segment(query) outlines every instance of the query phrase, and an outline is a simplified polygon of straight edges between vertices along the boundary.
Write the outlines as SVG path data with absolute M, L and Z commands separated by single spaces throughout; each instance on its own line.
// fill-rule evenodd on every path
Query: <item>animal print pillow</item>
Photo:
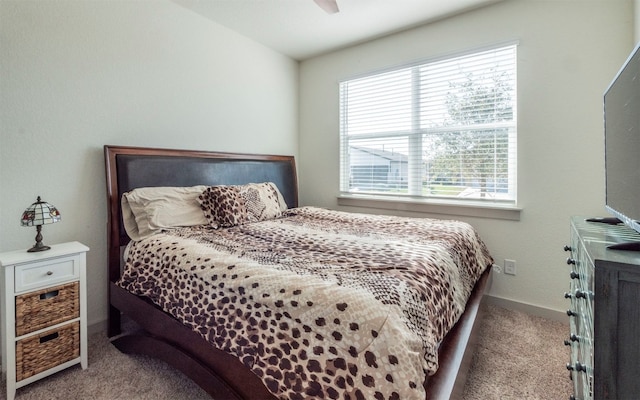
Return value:
M 235 186 L 216 186 L 208 187 L 199 197 L 200 204 L 206 218 L 213 227 L 229 227 L 245 223 L 262 221 L 280 217 L 287 206 L 276 185 L 270 182 L 257 184 L 253 183 Z
M 244 200 L 239 194 L 239 190 L 237 186 L 214 186 L 206 188 L 199 197 L 199 201 L 205 217 L 211 226 L 215 228 L 232 226 L 244 223 L 247 219 L 247 212 Z

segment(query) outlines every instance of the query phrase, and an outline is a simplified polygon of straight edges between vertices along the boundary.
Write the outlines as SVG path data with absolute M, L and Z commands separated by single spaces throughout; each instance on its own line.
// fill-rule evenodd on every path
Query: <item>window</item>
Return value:
M 412 65 L 340 83 L 340 184 L 342 193 L 396 196 L 448 200 L 516 204 L 516 45 L 511 45 L 456 57 Z

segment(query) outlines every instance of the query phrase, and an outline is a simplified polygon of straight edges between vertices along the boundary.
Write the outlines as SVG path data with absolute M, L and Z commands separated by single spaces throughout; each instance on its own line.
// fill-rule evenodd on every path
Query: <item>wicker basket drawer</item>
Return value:
M 64 363 L 72 360 L 80 356 L 80 326 L 79 322 L 75 322 L 18 341 L 16 347 L 16 381 L 20 381 Z
M 16 336 L 20 336 L 32 332 L 75 318 L 79 317 L 79 281 L 70 283 L 16 296 Z

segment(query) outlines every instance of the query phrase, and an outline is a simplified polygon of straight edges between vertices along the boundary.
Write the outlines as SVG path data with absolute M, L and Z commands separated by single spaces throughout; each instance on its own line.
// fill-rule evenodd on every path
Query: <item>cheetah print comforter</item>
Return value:
M 424 399 L 423 380 L 438 369 L 438 345 L 459 318 L 476 280 L 493 261 L 485 245 L 471 226 L 463 222 L 348 213 L 308 207 L 287 210 L 281 218 L 215 230 L 204 226 L 174 229 L 131 244 L 127 250 L 126 263 L 119 285 L 135 294 L 146 297 L 205 338 L 214 346 L 235 356 L 258 376 L 272 393 L 283 399 L 323 398 L 366 399 Z

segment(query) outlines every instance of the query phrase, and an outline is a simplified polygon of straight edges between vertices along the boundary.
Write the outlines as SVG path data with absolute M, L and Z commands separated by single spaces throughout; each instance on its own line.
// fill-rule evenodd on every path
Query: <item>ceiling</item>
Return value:
M 500 0 L 337 0 L 340 11 L 335 14 L 329 14 L 324 11 L 312 0 L 171 0 L 174 2 L 224 26 L 297 60 L 303 60 L 327 52 L 410 28 L 495 2 Z

